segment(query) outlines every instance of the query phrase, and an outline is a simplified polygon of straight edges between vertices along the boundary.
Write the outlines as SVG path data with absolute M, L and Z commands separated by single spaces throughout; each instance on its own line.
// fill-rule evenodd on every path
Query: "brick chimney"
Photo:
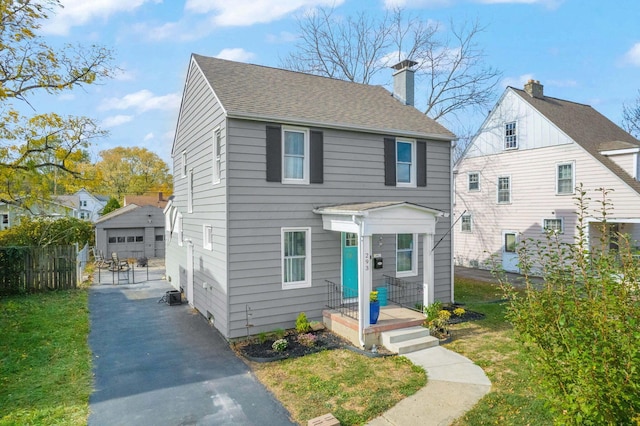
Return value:
M 535 98 L 540 98 L 540 99 L 544 98 L 543 87 L 543 85 L 537 80 L 530 79 L 524 86 L 524 89 L 526 93 Z
M 411 60 L 406 59 L 391 67 L 396 70 L 393 74 L 393 96 L 406 105 L 414 106 L 414 75 L 415 71 L 411 68 L 418 64 Z

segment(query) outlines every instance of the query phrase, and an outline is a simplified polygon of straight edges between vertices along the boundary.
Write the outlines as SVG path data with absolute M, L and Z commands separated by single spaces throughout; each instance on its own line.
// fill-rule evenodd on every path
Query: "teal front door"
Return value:
M 357 233 L 341 233 L 342 259 L 342 273 L 343 299 L 353 299 L 357 297 L 358 289 L 358 250 Z

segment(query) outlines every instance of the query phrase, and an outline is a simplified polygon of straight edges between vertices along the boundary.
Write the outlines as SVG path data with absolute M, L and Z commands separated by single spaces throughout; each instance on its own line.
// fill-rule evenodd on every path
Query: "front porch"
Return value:
M 422 313 L 393 304 L 380 308 L 380 315 L 376 324 L 372 324 L 364 329 L 364 338 L 365 348 L 369 348 L 374 344 L 381 345 L 380 337 L 382 332 L 419 326 L 424 322 L 425 317 Z M 356 309 L 355 314 L 355 318 L 346 315 L 338 309 L 327 309 L 323 311 L 323 321 L 326 327 L 333 332 L 347 339 L 357 347 L 361 346 L 358 333 L 359 331 L 359 322 Z

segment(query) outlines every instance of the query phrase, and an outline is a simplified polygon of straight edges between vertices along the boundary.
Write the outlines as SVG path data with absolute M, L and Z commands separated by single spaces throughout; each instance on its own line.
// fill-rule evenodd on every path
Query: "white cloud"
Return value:
M 298 37 L 295 33 L 284 31 L 282 31 L 278 34 L 266 34 L 266 40 L 270 43 L 288 43 L 296 41 Z
M 258 23 L 266 23 L 274 21 L 300 9 L 318 7 L 336 7 L 342 4 L 345 0 L 281 0 L 277 1 L 269 0 L 237 0 L 233 1 L 225 0 L 186 0 L 185 9 L 190 12 L 198 14 L 212 14 L 212 23 L 218 26 L 249 26 Z
M 565 0 L 474 0 L 478 3 L 487 4 L 538 4 L 546 7 L 550 9 L 555 9 L 560 6 L 560 4 Z
M 151 132 L 144 136 L 143 141 L 147 142 L 145 141 L 153 140 L 155 136 L 153 136 L 155 135 Z
M 231 60 L 241 62 L 245 62 L 249 61 L 255 57 L 254 53 L 248 52 L 241 48 L 227 48 L 220 51 L 216 56 L 217 58 Z
M 43 24 L 42 30 L 46 33 L 60 35 L 67 35 L 72 26 L 82 26 L 95 19 L 105 19 L 120 12 L 129 12 L 136 9 L 144 4 L 148 2 L 161 3 L 162 0 L 61 0 L 63 7 L 54 9 L 55 14 Z
M 623 61 L 625 64 L 629 64 L 635 66 L 640 66 L 640 42 L 636 43 L 625 53 Z
M 126 123 L 131 122 L 135 116 L 129 115 L 116 115 L 108 117 L 102 121 L 101 126 L 106 128 L 110 128 L 119 126 Z
M 176 93 L 169 94 L 162 96 L 156 96 L 149 90 L 144 89 L 137 92 L 126 95 L 121 98 L 108 98 L 104 100 L 99 108 L 101 110 L 119 110 L 134 109 L 140 113 L 152 110 L 173 110 L 178 108 L 182 97 Z

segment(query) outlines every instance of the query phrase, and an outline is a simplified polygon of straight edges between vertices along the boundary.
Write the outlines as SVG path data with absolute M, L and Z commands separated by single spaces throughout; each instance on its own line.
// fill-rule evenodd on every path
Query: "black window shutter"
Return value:
M 419 140 L 416 144 L 416 156 L 417 166 L 416 173 L 417 187 L 427 187 L 427 156 L 426 150 L 427 142 Z
M 323 183 L 323 166 L 324 162 L 323 153 L 323 132 L 311 130 L 310 135 L 310 183 Z
M 384 160 L 385 182 L 385 186 L 396 186 L 396 143 L 395 138 L 384 138 Z
M 281 127 L 277 125 L 266 125 L 266 180 L 270 182 L 281 182 L 282 178 L 282 152 L 281 131 Z

